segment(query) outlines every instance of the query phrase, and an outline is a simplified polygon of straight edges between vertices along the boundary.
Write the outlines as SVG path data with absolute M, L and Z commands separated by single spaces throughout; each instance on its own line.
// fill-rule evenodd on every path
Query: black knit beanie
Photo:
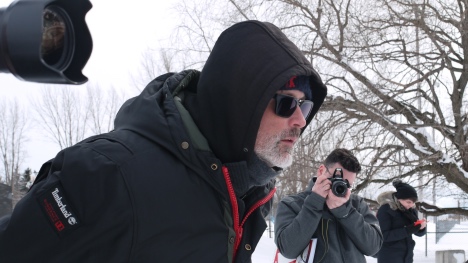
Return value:
M 393 185 L 396 189 L 395 197 L 398 199 L 413 199 L 413 201 L 415 201 L 419 198 L 418 197 L 416 190 L 413 187 L 408 184 L 404 183 L 400 180 L 395 180 L 393 183 Z
M 306 100 L 312 100 L 312 95 L 309 78 L 308 76 L 293 76 L 285 85 L 280 88 L 280 90 L 297 90 L 302 91 L 305 95 Z

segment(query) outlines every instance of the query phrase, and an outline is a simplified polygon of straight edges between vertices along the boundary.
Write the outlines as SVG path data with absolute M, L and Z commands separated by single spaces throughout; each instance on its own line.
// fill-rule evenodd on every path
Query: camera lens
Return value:
M 69 58 L 71 55 L 72 47 L 70 47 L 70 43 L 74 43 L 70 39 L 72 31 L 68 25 L 70 24 L 67 15 L 60 8 L 53 6 L 49 6 L 44 9 L 43 18 L 43 25 L 41 49 L 41 56 L 44 62 L 55 68 L 63 68 L 68 64 Z
M 0 73 L 11 73 L 21 80 L 43 83 L 70 84 L 82 84 L 89 80 L 81 73 L 92 52 L 92 38 L 84 18 L 86 14 L 92 7 L 90 0 L 34 0 L 16 0 L 5 9 L 0 7 Z
M 343 197 L 347 195 L 346 194 L 348 188 L 346 183 L 342 181 L 334 181 L 332 185 L 332 190 L 333 194 L 339 197 Z

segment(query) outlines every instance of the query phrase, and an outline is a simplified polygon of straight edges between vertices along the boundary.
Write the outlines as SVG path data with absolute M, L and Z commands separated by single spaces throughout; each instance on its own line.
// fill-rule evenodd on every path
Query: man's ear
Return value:
M 326 169 L 325 165 L 321 164 L 318 169 L 317 172 L 317 177 L 323 175 L 323 174 L 326 170 Z

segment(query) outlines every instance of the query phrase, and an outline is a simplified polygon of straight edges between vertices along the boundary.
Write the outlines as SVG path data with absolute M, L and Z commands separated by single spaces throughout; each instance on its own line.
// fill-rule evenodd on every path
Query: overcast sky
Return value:
M 177 16 L 171 8 L 177 0 L 156 1 L 152 0 L 134 0 L 130 1 L 116 0 L 91 1 L 93 6 L 86 16 L 86 20 L 93 39 L 93 49 L 92 54 L 83 72 L 89 79 L 89 83 L 95 83 L 103 87 L 127 87 L 135 93 L 131 77 L 136 76 L 142 60 L 142 53 L 149 47 L 156 47 L 158 42 L 168 38 L 177 23 Z M 11 74 L 0 73 L 0 98 L 11 99 L 15 98 L 27 105 L 28 98 L 41 89 L 45 85 L 21 81 Z M 33 136 L 27 144 L 28 157 L 22 170 L 28 167 L 38 171 L 42 163 L 55 156 L 59 149 L 55 144 L 37 135 Z M 0 8 L 7 8 L 13 1 L 11 0 L 0 0 Z M 83 89 L 87 87 L 80 85 Z

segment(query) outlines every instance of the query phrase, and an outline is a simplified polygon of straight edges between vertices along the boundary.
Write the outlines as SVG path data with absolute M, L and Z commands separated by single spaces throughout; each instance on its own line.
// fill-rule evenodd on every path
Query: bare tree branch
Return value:
M 16 100 L 11 102 L 0 100 L 0 161 L 1 163 L 0 182 L 4 182 L 6 185 L 10 185 L 12 193 L 17 192 L 17 183 L 19 179 L 20 173 L 19 171 L 26 155 L 24 148 L 27 137 L 26 138 L 27 121 L 26 114 L 21 108 Z M 15 202 L 11 205 L 15 206 Z
M 424 201 L 432 197 L 435 204 L 437 197 L 459 195 L 468 203 L 468 96 L 465 91 L 468 82 L 468 29 L 467 2 L 462 0 L 448 1 L 438 0 L 418 2 L 407 0 L 377 0 L 371 5 L 365 1 L 339 0 L 302 1 L 298 0 L 227 0 L 208 3 L 212 6 L 199 6 L 187 18 L 195 23 L 184 23 L 184 32 L 195 33 L 190 43 L 204 43 L 200 46 L 191 48 L 189 52 L 206 55 L 207 35 L 214 36 L 221 27 L 253 17 L 276 24 L 308 57 L 329 88 L 329 95 L 302 141 L 301 147 L 296 150 L 296 163 L 278 179 L 282 194 L 303 190 L 325 155 L 335 147 L 345 147 L 351 149 L 363 163 L 364 171 L 359 175 L 354 191 L 366 195 L 371 201 L 380 192 L 390 187 L 393 180 L 400 178 L 415 185 L 422 192 Z M 465 213 L 465 210 L 447 210 L 442 213 Z M 220 6 L 224 12 L 211 12 Z

